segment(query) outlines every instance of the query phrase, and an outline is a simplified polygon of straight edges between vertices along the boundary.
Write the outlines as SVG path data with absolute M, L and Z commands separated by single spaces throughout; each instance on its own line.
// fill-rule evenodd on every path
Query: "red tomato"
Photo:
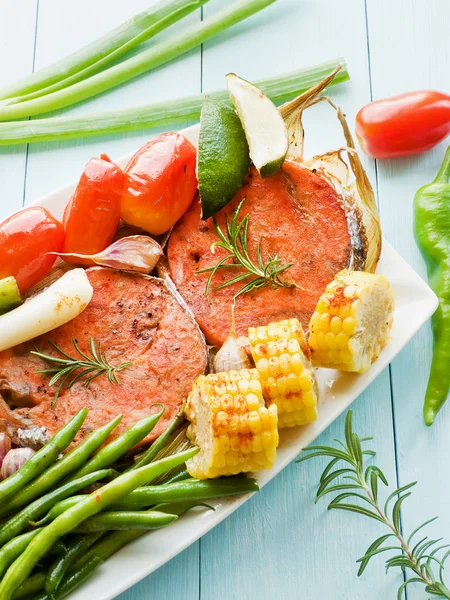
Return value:
M 358 112 L 356 119 L 356 134 L 363 150 L 370 156 L 381 159 L 412 155 L 423 152 L 430 149 L 445 138 L 450 132 L 450 96 L 439 92 L 426 90 L 407 93 L 369 103 Z
M 46 254 L 50 252 L 61 252 L 64 240 L 64 230 L 62 225 L 45 209 L 41 207 L 30 207 L 13 215 L 0 224 L 0 279 L 10 276 L 14 276 L 22 293 L 39 281 L 50 269 L 56 260 L 56 256 Z
M 192 202 L 197 188 L 196 165 L 196 149 L 188 140 L 178 133 L 167 133 L 159 136 L 142 147 L 130 160 L 125 170 L 127 177 L 126 184 L 120 205 L 121 217 L 127 223 L 145 230 L 151 234 L 156 235 L 167 232 L 186 211 Z
M 65 211 L 63 222 L 66 234 L 63 249 L 63 253 L 95 254 L 103 250 L 111 244 L 118 227 L 120 219 L 119 205 L 124 183 L 124 172 L 105 155 L 101 155 L 101 158 L 92 158 L 86 166 L 75 191 Z M 68 261 L 87 264 L 91 262 L 78 259 L 64 258 Z

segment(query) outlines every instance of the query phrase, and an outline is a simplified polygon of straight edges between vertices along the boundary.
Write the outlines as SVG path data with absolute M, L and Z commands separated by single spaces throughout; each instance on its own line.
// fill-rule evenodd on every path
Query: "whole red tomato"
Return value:
M 39 281 L 50 269 L 56 260 L 56 256 L 46 254 L 50 252 L 61 252 L 64 240 L 64 230 L 62 224 L 58 221 L 45 209 L 41 207 L 30 207 L 11 216 L 0 224 L 0 279 L 10 276 L 14 276 L 22 293 Z
M 120 206 L 121 217 L 126 223 L 140 228 L 154 235 L 166 233 L 186 211 L 193 200 L 197 187 L 196 164 L 196 150 L 192 144 L 179 133 L 167 133 L 159 136 L 142 147 L 130 160 L 125 170 L 127 178 Z
M 420 153 L 430 149 L 450 134 L 450 96 L 441 92 L 428 90 L 410 92 L 372 102 L 363 107 L 358 113 L 356 119 L 356 134 L 363 150 L 370 156 L 380 159 L 401 157 Z
M 63 249 L 63 253 L 95 254 L 103 250 L 111 244 L 118 227 L 120 219 L 119 205 L 124 183 L 124 172 L 104 154 L 100 157 L 91 159 L 86 166 L 75 191 L 65 211 L 63 222 L 66 234 Z M 66 261 L 87 264 L 92 262 L 68 257 L 63 257 Z

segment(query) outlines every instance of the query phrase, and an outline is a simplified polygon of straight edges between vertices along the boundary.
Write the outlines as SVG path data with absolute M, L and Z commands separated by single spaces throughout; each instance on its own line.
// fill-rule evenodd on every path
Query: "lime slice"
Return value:
M 234 110 L 221 102 L 211 98 L 206 98 L 201 111 L 197 164 L 199 190 L 203 219 L 207 219 L 226 205 L 235 195 L 242 185 L 249 169 L 250 163 L 249 149 L 245 134 L 238 116 Z
M 288 149 L 288 132 L 282 117 L 274 104 L 261 90 L 249 82 L 230 72 L 227 76 L 227 82 L 229 94 L 241 120 L 250 150 L 250 157 L 262 177 L 268 177 L 274 174 L 281 166 L 286 156 Z

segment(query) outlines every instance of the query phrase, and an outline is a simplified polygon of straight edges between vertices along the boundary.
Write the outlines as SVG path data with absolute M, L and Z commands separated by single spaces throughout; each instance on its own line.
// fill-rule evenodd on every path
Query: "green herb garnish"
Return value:
M 212 243 L 212 249 L 219 247 L 224 249 L 230 253 L 220 260 L 216 265 L 199 270 L 197 273 L 210 273 L 205 290 L 205 296 L 209 293 L 214 275 L 221 269 L 244 268 L 244 272 L 214 287 L 214 289 L 221 289 L 245 280 L 253 276 L 234 296 L 234 298 L 246 293 L 266 287 L 277 288 L 287 288 L 298 287 L 293 281 L 285 280 L 279 276 L 294 264 L 292 263 L 283 263 L 277 254 L 273 255 L 268 254 L 266 262 L 263 261 L 260 238 L 257 249 L 257 265 L 253 262 L 249 255 L 248 248 L 248 236 L 249 218 L 248 214 L 238 223 L 238 215 L 246 198 L 243 198 L 232 215 L 230 222 L 225 215 L 226 233 L 222 231 L 214 216 L 213 220 L 216 231 L 221 241 Z
M 413 538 L 427 525 L 437 518 L 431 519 L 421 524 L 405 539 L 401 530 L 400 515 L 402 503 L 411 495 L 410 489 L 418 482 L 411 483 L 398 488 L 388 496 L 383 507 L 378 501 L 378 483 L 388 486 L 387 479 L 381 470 L 375 465 L 364 466 L 364 457 L 376 455 L 372 450 L 362 450 L 362 443 L 373 438 L 360 438 L 352 429 L 352 411 L 349 411 L 346 418 L 345 433 L 346 443 L 338 442 L 342 448 L 323 446 L 311 446 L 305 449 L 306 455 L 296 461 L 300 462 L 319 456 L 327 456 L 332 459 L 322 474 L 316 497 L 316 502 L 328 493 L 340 492 L 328 505 L 328 509 L 338 509 L 358 513 L 378 521 L 390 529 L 391 533 L 381 536 L 370 545 L 365 554 L 357 561 L 360 565 L 358 576 L 363 573 L 372 557 L 383 552 L 395 552 L 386 562 L 386 570 L 399 566 L 405 572 L 407 568 L 413 573 L 399 586 L 397 598 L 401 600 L 408 583 L 424 583 L 426 592 L 438 597 L 450 599 L 450 592 L 443 579 L 444 563 L 450 555 L 450 550 L 443 552 L 450 544 L 444 545 L 440 544 L 441 539 L 429 540 L 425 537 L 412 545 Z M 362 503 L 347 503 L 348 498 L 356 499 Z
M 32 354 L 56 366 L 36 372 L 44 374 L 54 374 L 49 382 L 50 387 L 60 381 L 51 406 L 54 407 L 62 389 L 66 383 L 67 389 L 71 388 L 76 382 L 83 377 L 87 377 L 83 384 L 87 388 L 92 380 L 105 373 L 111 384 L 118 384 L 119 382 L 117 373 L 131 366 L 132 362 L 125 362 L 119 365 L 114 366 L 109 363 L 105 353 L 102 352 L 100 343 L 96 343 L 92 337 L 90 337 L 90 350 L 92 358 L 82 352 L 79 347 L 76 339 L 72 336 L 72 341 L 75 349 L 82 359 L 73 357 L 66 353 L 58 346 L 52 342 L 49 342 L 53 347 L 63 358 L 59 358 L 41 353 L 36 346 L 36 351 L 31 351 Z

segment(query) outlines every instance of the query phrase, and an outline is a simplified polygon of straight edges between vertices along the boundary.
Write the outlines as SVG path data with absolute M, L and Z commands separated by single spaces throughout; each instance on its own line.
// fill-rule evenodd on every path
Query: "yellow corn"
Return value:
M 317 419 L 317 385 L 310 357 L 310 350 L 300 323 L 296 318 L 254 328 L 249 328 L 248 337 L 253 358 L 257 369 L 260 374 L 263 388 L 263 394 L 267 401 L 275 403 L 278 409 L 278 428 L 282 428 L 311 423 Z
M 332 368 L 354 372 L 366 372 L 378 357 L 382 348 L 387 344 L 393 320 L 394 294 L 391 285 L 384 276 L 367 273 L 344 270 L 337 274 L 333 281 L 329 284 L 320 299 L 310 321 L 309 328 L 310 332 L 309 343 L 312 353 L 312 361 L 315 366 Z
M 277 409 L 275 405 L 265 408 L 259 374 L 256 369 L 243 369 L 245 370 L 224 372 L 199 377 L 186 401 L 185 414 L 190 423 L 186 433 L 192 442 L 200 447 L 200 452 L 186 463 L 188 471 L 192 476 L 199 479 L 214 478 L 224 475 L 233 475 L 243 472 L 253 472 L 269 468 L 273 465 L 279 440 L 277 426 Z

